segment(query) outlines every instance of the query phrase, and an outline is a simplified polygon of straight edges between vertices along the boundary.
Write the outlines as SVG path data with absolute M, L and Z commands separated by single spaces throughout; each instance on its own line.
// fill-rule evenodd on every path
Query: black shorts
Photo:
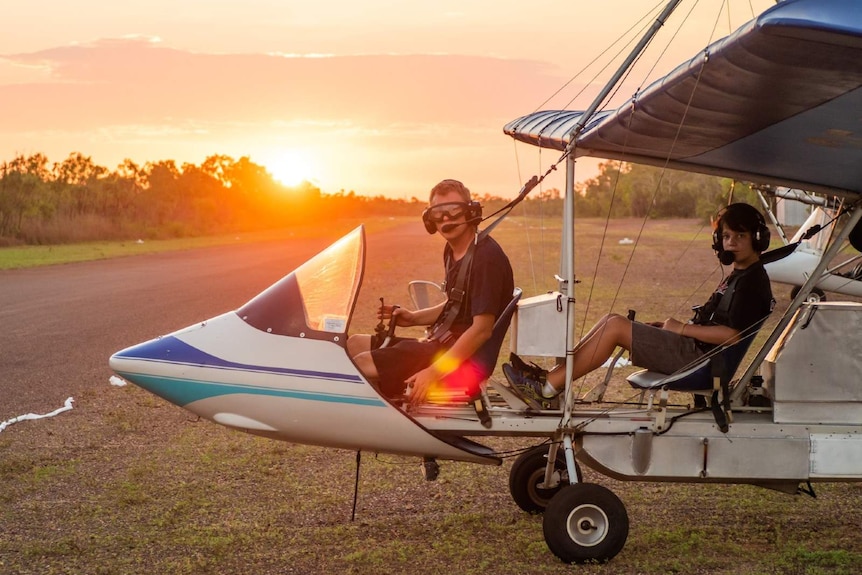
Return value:
M 402 397 L 406 389 L 406 379 L 432 364 L 447 348 L 435 340 L 420 340 L 408 338 L 394 338 L 386 348 L 372 350 L 371 354 L 379 376 L 378 388 L 382 394 L 390 398 Z
M 631 360 L 633 364 L 650 370 L 669 375 L 693 367 L 702 357 L 705 353 L 697 346 L 697 340 L 660 328 L 639 322 L 632 322 L 632 341 Z

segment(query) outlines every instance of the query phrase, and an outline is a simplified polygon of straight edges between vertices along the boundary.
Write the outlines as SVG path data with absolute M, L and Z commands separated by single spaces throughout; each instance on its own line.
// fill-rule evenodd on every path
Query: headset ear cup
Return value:
M 771 239 L 771 233 L 767 225 L 764 216 L 758 211 L 757 213 L 756 211 L 758 224 L 754 240 L 752 243 L 754 250 L 760 253 L 766 251 L 769 247 Z
M 468 209 L 467 220 L 473 220 L 477 219 L 481 220 L 482 216 L 482 206 L 477 202 L 471 200 L 468 204 Z
M 436 233 L 437 229 L 436 224 L 430 220 L 428 207 L 422 212 L 422 220 L 425 228 L 428 233 L 432 235 Z
M 760 225 L 758 230 L 757 239 L 756 245 L 753 246 L 756 252 L 763 252 L 768 250 L 770 244 L 771 238 L 771 233 L 768 227 L 764 223 Z
M 862 252 L 862 221 L 858 222 L 850 233 L 848 239 L 851 245 L 858 251 Z
M 727 210 L 727 206 L 719 210 L 714 219 L 714 228 L 712 236 L 712 248 L 720 260 L 723 250 L 723 242 L 721 236 L 721 219 Z

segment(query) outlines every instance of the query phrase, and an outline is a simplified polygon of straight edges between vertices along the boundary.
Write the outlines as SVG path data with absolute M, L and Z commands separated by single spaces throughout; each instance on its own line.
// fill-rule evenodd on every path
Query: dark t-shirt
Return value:
M 500 246 L 490 236 L 486 236 L 475 248 L 472 260 L 471 276 L 466 299 L 449 331 L 459 337 L 472 323 L 473 316 L 491 312 L 497 319 L 512 299 L 514 288 L 513 272 L 508 259 Z M 402 396 L 406 386 L 405 379 L 431 364 L 440 351 L 452 345 L 457 338 L 448 338 L 444 343 L 433 340 L 398 339 L 388 347 L 370 351 L 379 375 L 378 387 L 384 395 L 395 398 Z M 455 262 L 445 255 L 451 253 L 447 244 L 444 253 L 444 260 L 447 264 L 445 289 L 447 296 L 454 287 L 461 261 Z
M 770 281 L 762 263 L 759 261 L 743 270 L 734 269 L 719 285 L 709 299 L 702 307 L 695 322 L 706 325 L 713 324 L 726 325 L 740 332 L 744 332 L 768 317 L 772 310 L 773 300 Z M 731 301 L 725 312 L 719 308 L 722 299 L 725 295 L 729 284 L 734 278 L 736 283 L 731 296 Z
M 758 262 L 743 270 L 734 270 L 718 286 L 707 302 L 699 310 L 691 323 L 703 325 L 726 325 L 738 331 L 744 336 L 750 336 L 770 314 L 773 304 L 770 281 L 762 263 Z M 672 374 L 694 366 L 702 356 L 719 346 L 659 328 L 635 322 L 632 328 L 632 363 L 660 373 Z M 720 306 L 721 299 L 729 295 L 731 299 L 728 307 Z M 735 279 L 734 289 L 728 294 L 728 285 Z
M 467 297 L 449 331 L 460 336 L 472 323 L 472 318 L 477 315 L 492 314 L 495 319 L 499 317 L 511 299 L 514 289 L 513 273 L 509 260 L 497 242 L 491 236 L 486 236 L 475 247 Z M 457 276 L 463 260 L 452 261 L 450 246 L 447 244 L 444 250 L 444 263 L 446 270 L 445 290 L 448 297 L 455 286 Z

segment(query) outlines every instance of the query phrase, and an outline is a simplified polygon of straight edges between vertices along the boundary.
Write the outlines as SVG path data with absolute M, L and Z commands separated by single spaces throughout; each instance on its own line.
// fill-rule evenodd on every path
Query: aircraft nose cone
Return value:
M 203 355 L 200 351 L 172 336 L 164 336 L 124 349 L 112 355 L 109 360 L 109 365 L 113 371 L 126 380 L 140 387 L 158 395 L 178 405 L 184 405 L 189 401 L 187 385 L 185 383 L 190 367 L 201 362 L 201 358 L 195 358 L 194 355 Z
M 159 337 L 127 348 L 117 352 L 110 357 L 109 364 L 113 368 L 115 363 L 119 363 L 125 360 L 136 360 L 167 361 L 171 360 L 172 348 L 177 348 L 181 342 L 173 337 L 167 336 L 165 337 Z

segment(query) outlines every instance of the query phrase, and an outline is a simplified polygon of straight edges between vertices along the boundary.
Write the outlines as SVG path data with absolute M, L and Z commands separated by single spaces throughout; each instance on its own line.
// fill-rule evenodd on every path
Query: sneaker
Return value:
M 546 409 L 552 409 L 557 395 L 549 399 L 542 394 L 543 383 L 527 374 L 517 369 L 510 364 L 506 363 L 502 367 L 503 372 L 510 385 L 525 401 L 529 405 L 535 409 L 541 410 Z
M 530 378 L 543 383 L 546 381 L 547 371 L 534 363 L 533 362 L 527 363 L 516 354 L 512 352 L 509 359 L 512 367 L 523 374 Z

